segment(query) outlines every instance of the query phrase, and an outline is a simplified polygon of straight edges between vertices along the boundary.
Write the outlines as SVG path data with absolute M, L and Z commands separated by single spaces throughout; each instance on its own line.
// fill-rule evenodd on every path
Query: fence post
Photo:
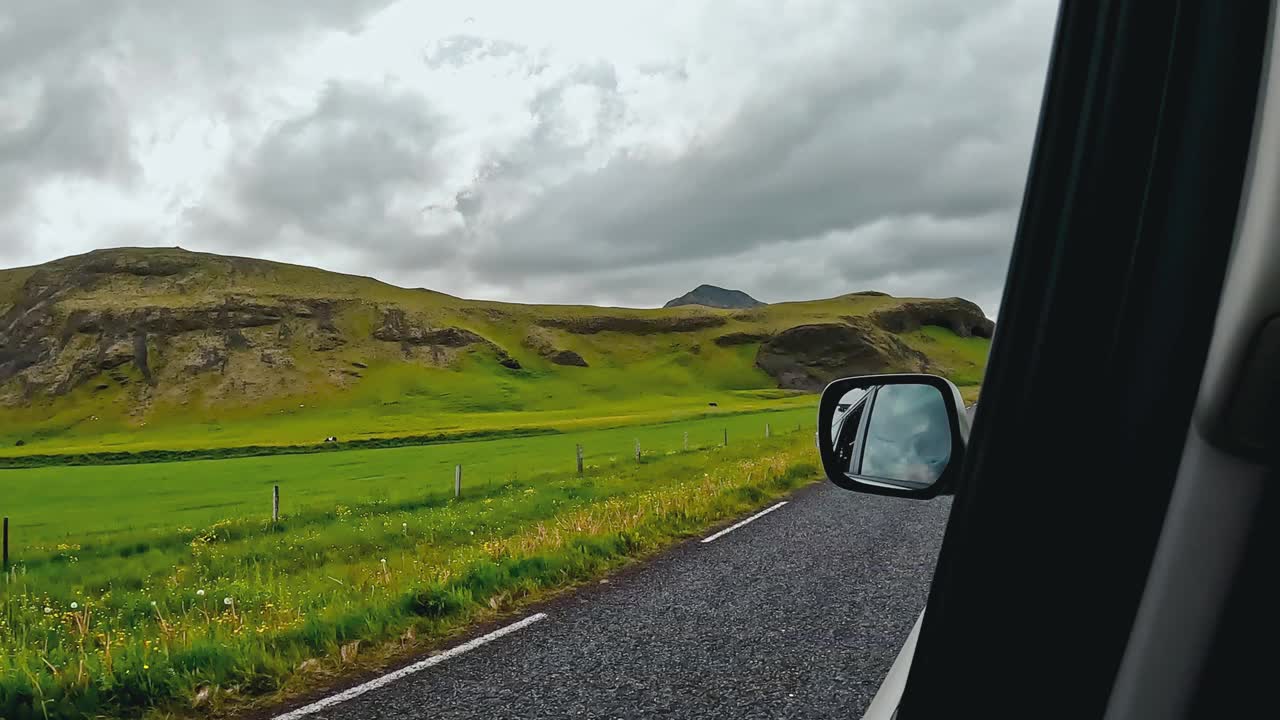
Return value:
M 641 449 L 640 440 L 637 438 L 635 441 L 635 453 L 636 461 L 638 464 L 641 460 Z
M 462 465 L 458 463 L 455 467 L 455 498 L 460 498 L 462 482 Z
M 683 450 L 686 451 L 688 450 L 688 433 L 686 430 L 683 435 Z
M 584 471 L 583 460 L 583 448 L 581 444 L 576 444 L 576 457 L 577 475 L 582 476 Z
M 2 543 L 3 548 L 2 553 L 2 563 L 3 569 L 6 573 L 9 568 L 9 519 L 6 515 L 3 519 L 3 527 L 2 534 L 3 538 Z
M 765 437 L 766 439 L 770 438 L 771 434 L 770 424 L 766 422 L 765 431 Z
M 727 428 L 725 428 L 723 432 L 724 434 L 723 446 L 727 447 Z
M 280 490 L 279 485 L 273 485 L 272 506 L 272 521 L 273 525 L 277 524 L 279 520 L 280 496 Z

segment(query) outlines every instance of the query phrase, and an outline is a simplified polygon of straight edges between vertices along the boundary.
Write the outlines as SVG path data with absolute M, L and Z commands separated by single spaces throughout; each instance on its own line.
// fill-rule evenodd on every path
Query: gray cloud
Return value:
M 194 240 L 212 246 L 234 244 L 240 248 L 298 246 L 319 243 L 346 245 L 357 243 L 367 252 L 379 252 L 391 266 L 422 251 L 425 242 L 436 257 L 452 248 L 434 241 L 421 228 L 420 192 L 440 175 L 434 148 L 444 130 L 443 121 L 418 96 L 386 93 L 382 89 L 330 83 L 312 109 L 279 125 L 228 169 L 221 192 L 209 205 L 189 209 L 187 216 Z
M 769 248 L 795 244 L 794 254 L 814 247 L 813 240 L 877 224 L 921 217 L 992 234 L 975 238 L 903 234 L 847 251 L 812 254 L 805 261 L 847 284 L 818 281 L 789 262 L 793 277 L 805 276 L 804 283 L 790 282 L 777 270 L 759 279 L 764 287 L 747 288 L 765 296 L 774 288 L 793 287 L 799 296 L 811 296 L 815 286 L 842 292 L 872 286 L 896 274 L 927 280 L 915 293 L 980 293 L 993 308 L 1012 240 L 1013 222 L 994 225 L 986 220 L 995 214 L 1008 219 L 1019 204 L 1047 47 L 1032 45 L 1019 64 L 1010 65 L 1005 51 L 979 47 L 963 58 L 947 57 L 947 50 L 963 43 L 953 41 L 934 50 L 924 46 L 868 68 L 857 51 L 800 69 L 806 73 L 758 88 L 725 129 L 674 159 L 619 154 L 598 170 L 586 171 L 546 191 L 527 211 L 479 231 L 484 241 L 473 262 L 478 274 L 496 283 L 529 282 L 528 276 L 607 272 L 620 266 L 654 271 L 634 273 L 634 288 L 648 291 L 671 263 L 692 263 L 703 268 L 721 263 L 747 263 L 753 251 L 770 257 Z M 926 43 L 929 37 L 912 37 L 927 26 L 903 27 L 901 43 Z M 609 289 L 621 295 L 629 273 L 610 272 Z M 968 23 L 982 29 L 982 16 L 968 8 Z M 969 66 L 962 72 L 940 70 L 947 62 Z M 484 179 L 470 192 L 485 195 Z M 1044 23 L 1046 18 L 1030 16 L 1026 23 Z
M 129 181 L 137 170 L 131 151 L 131 141 L 124 102 L 115 92 L 99 83 L 85 70 L 74 75 L 64 76 L 47 83 L 31 83 L 27 88 L 30 98 L 27 117 L 8 130 L 0 130 L 0 212 L 10 210 L 22 201 L 29 189 L 42 179 L 57 176 L 86 176 L 102 180 Z
M 470 184 L 456 192 L 455 208 L 469 225 L 482 227 L 494 222 L 504 222 L 510 208 L 524 203 L 541 190 L 540 184 L 546 176 L 571 175 L 591 149 L 614 134 L 625 121 L 626 105 L 619 93 L 619 80 L 615 67 L 604 61 L 572 67 L 545 87 L 535 92 L 526 107 L 533 121 L 527 134 L 511 147 L 489 154 Z M 577 88 L 589 89 L 594 93 L 597 104 L 584 137 L 575 137 L 569 128 L 580 121 L 566 105 L 565 94 Z
M 520 44 L 499 40 L 489 39 L 473 35 L 459 34 L 445 37 L 438 40 L 425 52 L 423 60 L 426 65 L 434 69 L 445 68 L 458 68 L 490 58 L 504 58 L 515 56 L 522 58 L 528 58 L 528 49 Z
M 22 228 L 35 220 L 23 206 L 33 191 L 56 179 L 88 179 L 125 187 L 138 175 L 133 116 L 149 93 L 189 99 L 199 91 L 218 95 L 250 73 L 271 54 L 284 51 L 279 39 L 323 27 L 355 29 L 363 17 L 391 0 L 288 0 L 270 3 L 236 0 L 212 3 L 195 0 L 152 2 L 141 0 L 0 0 L 0 216 L 0 263 L 8 256 L 19 257 L 30 245 Z M 214 111 L 235 111 L 233 102 Z
M 106 82 L 102 71 L 85 57 L 85 48 L 94 44 L 96 23 L 109 17 L 113 9 L 108 2 L 80 5 L 68 2 L 6 4 L 0 12 L 0 213 L 17 212 L 31 191 L 47 178 L 80 176 L 127 182 L 137 168 L 133 161 L 126 100 Z M 71 22 L 66 15 L 82 10 L 85 23 Z M 15 245 L 21 240 L 17 236 L 4 245 Z M 8 232 L 18 233 L 12 221 Z
M 868 288 L 918 295 L 964 295 L 996 310 L 1021 195 L 1052 30 L 1053 4 L 1035 1 L 852 3 L 820 0 L 782 10 L 714 0 L 684 17 L 686 35 L 635 48 L 576 42 L 594 29 L 547 20 L 550 34 L 507 37 L 476 21 L 461 35 L 423 22 L 421 37 L 406 33 L 412 67 L 329 81 L 312 103 L 284 118 L 261 119 L 263 98 L 293 92 L 286 106 L 297 108 L 297 88 L 276 87 L 270 70 L 293 59 L 300 42 L 324 30 L 361 34 L 367 17 L 395 0 L 250 2 L 76 0 L 23 3 L 0 1 L 0 257 L 46 258 L 23 241 L 32 190 L 55 178 L 81 178 L 125 189 L 148 182 L 135 117 L 158 98 L 208 110 L 235 140 L 226 166 L 166 228 L 109 228 L 73 247 L 118 241 L 123 231 L 144 241 L 287 258 L 460 294 L 513 300 L 656 305 L 704 281 L 743 289 L 767 300 L 820 297 Z M 259 88 L 251 103 L 241 88 Z
M 740 288 L 767 302 L 825 298 L 865 289 L 878 290 L 901 296 L 926 295 L 958 295 L 975 301 L 992 313 L 999 303 L 1017 211 L 1002 211 L 982 216 L 939 220 L 923 216 L 902 217 L 877 222 L 853 232 L 838 232 L 786 243 L 770 243 L 740 252 L 697 260 L 677 259 L 651 264 L 620 264 L 604 266 L 588 273 L 572 272 L 552 276 L 559 294 L 548 299 L 638 306 L 653 305 L 653 297 L 673 297 L 701 283 Z M 524 276 L 514 283 L 547 282 L 546 278 L 534 280 Z

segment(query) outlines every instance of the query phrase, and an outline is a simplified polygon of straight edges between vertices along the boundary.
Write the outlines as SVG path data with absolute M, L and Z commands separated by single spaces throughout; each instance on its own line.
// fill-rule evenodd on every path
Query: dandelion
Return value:
M 51 614 L 53 611 L 51 607 L 47 606 L 46 605 L 43 609 L 44 614 Z
M 204 589 L 198 589 L 196 592 L 197 596 L 203 597 L 206 594 Z
M 148 664 L 144 664 L 143 667 L 144 670 L 149 670 L 149 666 Z
M 233 598 L 229 596 L 228 596 L 224 598 L 224 605 L 229 606 L 233 605 Z
M 149 602 L 152 607 L 156 607 L 157 606 L 157 602 L 153 600 L 153 601 Z
M 75 610 L 79 607 L 77 602 L 72 602 L 70 605 L 71 609 Z

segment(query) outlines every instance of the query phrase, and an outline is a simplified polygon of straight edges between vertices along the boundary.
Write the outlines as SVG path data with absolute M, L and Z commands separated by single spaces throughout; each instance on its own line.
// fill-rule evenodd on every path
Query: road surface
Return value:
M 951 501 L 908 501 L 851 493 L 824 483 L 801 490 L 784 506 L 709 542 L 689 541 L 652 562 L 541 608 L 546 618 L 356 697 L 305 715 L 318 720 L 367 720 L 401 718 L 858 718 L 869 703 L 922 608 Z

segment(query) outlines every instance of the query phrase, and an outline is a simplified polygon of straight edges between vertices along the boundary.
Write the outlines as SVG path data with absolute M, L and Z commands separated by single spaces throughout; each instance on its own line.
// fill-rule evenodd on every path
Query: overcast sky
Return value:
M 372 276 L 398 284 L 487 299 L 655 306 L 703 282 L 741 289 L 765 301 L 826 297 L 868 288 L 904 295 L 968 297 L 997 313 L 1046 69 L 1056 7 L 1049 1 L 700 0 L 443 2 L 432 0 L 0 0 L 0 267 L 28 265 L 100 247 L 152 245 L 270 258 Z

